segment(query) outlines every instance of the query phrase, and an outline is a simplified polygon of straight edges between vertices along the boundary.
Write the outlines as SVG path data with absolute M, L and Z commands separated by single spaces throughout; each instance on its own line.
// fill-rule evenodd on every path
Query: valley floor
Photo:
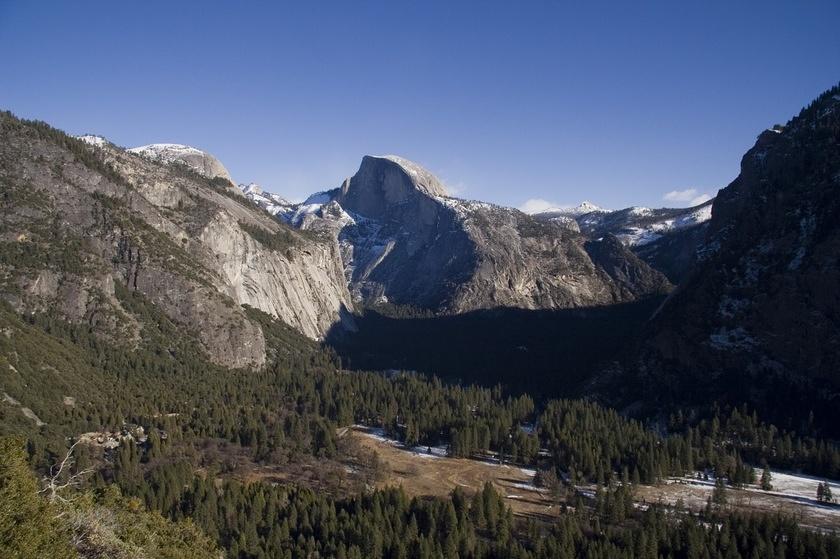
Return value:
M 485 482 L 490 481 L 518 516 L 548 520 L 559 515 L 560 506 L 552 502 L 544 489 L 533 486 L 534 470 L 499 463 L 495 461 L 445 457 L 445 449 L 421 447 L 406 449 L 398 442 L 383 436 L 380 430 L 357 426 L 339 433 L 344 437 L 350 437 L 361 446 L 375 451 L 383 463 L 385 475 L 378 481 L 378 486 L 401 485 L 409 495 L 446 496 L 458 486 L 470 493 L 480 490 Z M 819 504 L 816 499 L 817 485 L 823 480 L 807 476 L 780 472 L 772 472 L 773 491 L 764 491 L 754 485 L 738 490 L 731 488 L 727 489 L 728 506 L 744 511 L 765 512 L 779 512 L 795 516 L 802 526 L 822 531 L 840 533 L 840 505 Z M 669 479 L 664 483 L 653 486 L 639 485 L 635 492 L 636 506 L 642 507 L 655 502 L 675 507 L 680 499 L 685 508 L 695 512 L 703 510 L 714 488 L 714 481 L 687 477 Z M 586 496 L 593 497 L 595 487 L 591 485 L 578 485 L 578 491 Z M 835 494 L 840 494 L 840 484 L 833 482 L 831 486 Z
M 816 499 L 817 485 L 823 480 L 802 475 L 778 472 L 772 472 L 773 491 L 763 491 L 756 485 L 750 485 L 740 490 L 729 489 L 727 493 L 729 506 L 746 511 L 777 512 L 795 516 L 802 526 L 825 531 L 840 532 L 840 505 L 820 504 Z M 703 509 L 714 488 L 714 481 L 704 480 L 688 477 L 668 479 L 666 483 L 655 486 L 640 486 L 636 492 L 637 499 L 650 503 L 659 502 L 673 506 L 681 498 L 685 507 L 695 511 Z M 840 491 L 840 484 L 831 482 L 832 491 Z M 762 473 L 757 470 L 757 477 Z
M 397 442 L 382 436 L 380 431 L 356 426 L 344 435 L 355 439 L 363 446 L 376 451 L 385 466 L 385 477 L 379 481 L 379 486 L 401 485 L 408 494 L 414 496 L 430 495 L 447 496 L 458 487 L 470 494 L 481 489 L 485 482 L 490 481 L 505 499 L 516 515 L 527 517 L 547 519 L 558 515 L 559 507 L 551 502 L 545 491 L 533 485 L 534 470 L 490 461 L 462 458 L 451 458 L 441 454 L 441 449 L 433 447 L 429 453 L 426 447 L 404 448 Z

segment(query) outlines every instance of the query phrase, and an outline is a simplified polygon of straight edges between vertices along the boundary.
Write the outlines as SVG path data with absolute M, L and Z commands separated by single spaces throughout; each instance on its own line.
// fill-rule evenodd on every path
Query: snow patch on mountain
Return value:
M 463 220 L 470 216 L 470 214 L 478 210 L 487 210 L 500 207 L 489 203 L 472 200 L 467 200 L 450 197 L 434 196 L 435 200 L 441 204 L 455 211 L 459 218 Z
M 329 192 L 322 191 L 311 195 L 303 202 L 303 205 L 309 206 L 314 205 L 321 205 L 326 204 L 332 201 L 333 197 Z
M 712 203 L 708 203 L 687 213 L 631 227 L 616 235 L 623 243 L 629 246 L 642 246 L 657 240 L 667 233 L 701 224 L 711 219 Z M 631 215 L 644 217 L 655 216 L 655 211 L 648 208 L 634 208 L 628 209 Z
M 83 135 L 75 136 L 75 138 L 84 142 L 92 146 L 100 148 L 104 147 L 110 143 L 107 139 L 98 135 L 88 134 Z
M 133 153 L 145 156 L 146 157 L 169 163 L 181 160 L 186 155 L 203 155 L 205 152 L 191 146 L 181 144 L 163 143 L 151 144 L 128 149 L 127 151 Z
M 247 184 L 239 184 L 239 188 L 241 189 L 243 193 L 249 196 L 262 196 L 263 191 L 260 185 L 256 183 L 251 183 Z

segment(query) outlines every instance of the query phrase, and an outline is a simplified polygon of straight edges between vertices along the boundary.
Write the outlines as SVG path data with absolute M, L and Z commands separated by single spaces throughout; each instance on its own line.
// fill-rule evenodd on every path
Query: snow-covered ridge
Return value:
M 102 148 L 110 143 L 107 139 L 99 135 L 87 134 L 83 135 L 75 136 L 75 138 L 84 142 L 92 146 Z
M 576 217 L 591 213 L 608 213 L 612 211 L 601 207 L 589 201 L 584 200 L 582 203 L 576 206 L 569 206 L 553 207 L 531 213 L 532 215 L 543 216 L 551 218 L 563 216 L 570 217 Z
M 261 186 L 256 183 L 251 183 L 247 184 L 240 184 L 238 185 L 245 195 L 261 196 L 263 192 Z
M 127 149 L 127 152 L 135 154 L 157 162 L 168 164 L 178 162 L 186 165 L 198 173 L 209 178 L 221 177 L 233 183 L 229 173 L 222 163 L 209 153 L 188 145 L 169 143 L 157 143 Z
M 707 203 L 699 207 L 691 208 L 687 213 L 627 228 L 622 232 L 615 235 L 625 244 L 632 246 L 642 246 L 657 240 L 667 233 L 699 225 L 711 219 L 712 203 Z M 648 209 L 647 213 L 634 215 L 650 216 L 654 215 L 654 211 Z M 631 212 L 636 208 L 630 208 Z
M 247 198 L 271 214 L 283 218 L 293 209 L 296 205 L 279 195 L 264 191 L 260 185 L 256 183 L 251 183 L 247 184 L 239 184 L 238 188 Z
M 147 157 L 161 160 L 167 162 L 174 162 L 186 155 L 205 155 L 203 151 L 191 146 L 181 144 L 165 143 L 160 143 L 156 144 L 151 144 L 128 149 L 127 151 L 133 153 L 143 155 Z
M 462 219 L 466 218 L 473 212 L 479 210 L 489 210 L 495 208 L 500 209 L 501 207 L 490 203 L 473 200 L 469 200 L 445 196 L 434 196 L 435 200 L 441 204 L 453 210 Z
M 350 215 L 333 200 L 333 196 L 328 192 L 318 192 L 311 195 L 302 203 L 293 203 L 278 194 L 267 192 L 259 185 L 255 183 L 240 184 L 239 188 L 247 198 L 276 217 L 295 227 L 302 227 L 311 216 L 318 217 L 324 217 L 328 206 L 337 206 L 329 209 L 329 217 L 337 221 L 349 224 L 354 222 L 354 218 Z
M 666 208 L 656 209 L 638 206 L 613 211 L 603 209 L 587 201 L 574 208 L 557 208 L 534 214 L 538 219 L 553 221 L 574 219 L 582 232 L 595 237 L 600 237 L 606 234 L 613 234 L 626 246 L 643 246 L 653 242 L 672 232 L 696 226 L 706 222 L 711 218 L 712 200 L 691 208 Z

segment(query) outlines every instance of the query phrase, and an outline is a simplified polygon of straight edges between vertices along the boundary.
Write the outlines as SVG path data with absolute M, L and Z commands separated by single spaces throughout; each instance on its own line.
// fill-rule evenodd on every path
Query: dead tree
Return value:
M 40 493 L 45 493 L 51 502 L 68 502 L 60 493 L 70 487 L 76 487 L 80 484 L 84 477 L 93 472 L 95 468 L 89 468 L 75 473 L 71 475 L 66 475 L 76 462 L 75 456 L 73 454 L 76 446 L 80 444 L 81 440 L 76 440 L 67 451 L 62 461 L 52 466 L 48 475 L 42 479 L 44 486 Z

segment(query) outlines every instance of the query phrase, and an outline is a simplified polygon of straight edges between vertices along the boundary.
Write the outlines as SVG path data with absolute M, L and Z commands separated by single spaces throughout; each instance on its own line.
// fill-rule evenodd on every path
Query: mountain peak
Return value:
M 585 200 L 577 206 L 572 207 L 568 206 L 558 207 L 553 207 L 535 212 L 533 215 L 545 217 L 555 217 L 560 216 L 577 217 L 591 213 L 607 213 L 611 211 L 601 207 L 589 201 Z
M 363 166 L 366 159 L 379 160 L 384 160 L 392 163 L 399 167 L 410 179 L 414 187 L 424 193 L 433 196 L 448 197 L 449 195 L 441 181 L 432 173 L 420 165 L 412 161 L 400 156 L 391 154 L 378 156 L 368 155 L 363 158 Z
M 412 213 L 416 215 L 418 208 L 438 204 L 439 198 L 448 198 L 448 194 L 440 181 L 431 173 L 419 165 L 404 158 L 395 155 L 377 156 L 366 155 L 362 159 L 359 169 L 352 177 L 345 180 L 337 193 L 337 201 L 346 209 L 375 219 L 387 215 L 393 215 L 392 211 Z
M 580 215 L 588 213 L 599 212 L 605 212 L 609 211 L 589 201 L 585 200 L 575 207 L 567 209 L 567 213 L 576 215 Z
M 239 187 L 242 192 L 247 195 L 252 195 L 259 196 L 263 194 L 263 190 L 261 186 L 256 183 L 252 182 L 247 184 L 240 184 Z

